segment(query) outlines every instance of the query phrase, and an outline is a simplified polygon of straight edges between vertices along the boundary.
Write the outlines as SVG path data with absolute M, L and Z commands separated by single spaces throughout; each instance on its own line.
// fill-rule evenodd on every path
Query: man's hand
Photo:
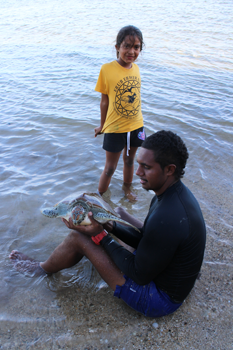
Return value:
M 74 225 L 71 217 L 68 222 L 66 219 L 62 218 L 62 220 L 69 229 L 72 229 L 89 236 L 95 236 L 101 232 L 103 231 L 103 226 L 100 224 L 95 220 L 93 218 L 92 212 L 90 212 L 89 211 L 88 216 L 91 222 L 91 224 L 86 226 L 82 225 Z
M 111 221 L 109 221 L 103 225 L 103 228 L 108 232 L 112 232 L 113 226 L 113 222 Z

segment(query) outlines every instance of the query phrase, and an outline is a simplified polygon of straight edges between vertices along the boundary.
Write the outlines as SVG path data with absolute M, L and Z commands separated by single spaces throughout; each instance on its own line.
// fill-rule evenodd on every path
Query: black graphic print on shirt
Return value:
M 136 116 L 137 116 L 140 109 L 140 81 L 137 77 L 133 76 L 128 76 L 118 82 L 114 90 L 116 94 L 115 96 L 115 100 L 114 107 L 117 113 L 124 117 L 128 119 L 132 119 Z

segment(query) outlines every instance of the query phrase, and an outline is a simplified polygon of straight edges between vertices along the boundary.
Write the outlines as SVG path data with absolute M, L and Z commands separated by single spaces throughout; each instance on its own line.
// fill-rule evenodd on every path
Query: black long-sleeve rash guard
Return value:
M 117 224 L 112 233 L 117 237 L 129 245 L 137 249 L 136 255 L 132 254 L 109 236 L 106 236 L 101 242 L 101 244 L 111 257 L 122 272 L 137 283 L 143 285 L 147 284 L 153 280 L 158 287 L 169 295 L 173 301 L 180 302 L 184 300 L 191 290 L 194 284 L 201 267 L 204 254 L 206 235 L 205 223 L 199 205 L 197 201 L 189 189 L 180 181 L 178 181 L 161 195 L 152 199 L 151 205 L 143 226 L 139 233 L 133 228 Z

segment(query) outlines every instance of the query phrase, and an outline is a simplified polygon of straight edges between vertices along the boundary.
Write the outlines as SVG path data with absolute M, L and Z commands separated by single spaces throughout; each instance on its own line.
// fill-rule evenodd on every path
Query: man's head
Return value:
M 140 177 L 143 188 L 154 190 L 156 194 L 160 194 L 175 182 L 183 177 L 185 165 L 189 155 L 186 146 L 179 136 L 170 131 L 162 130 L 148 137 L 143 143 L 137 158 L 139 165 L 136 174 Z
M 161 130 L 151 135 L 143 142 L 142 147 L 148 149 L 152 150 L 154 153 L 154 160 L 159 164 L 163 170 L 166 166 L 173 163 L 176 167 L 174 174 L 175 179 L 177 180 L 183 177 L 184 173 L 185 173 L 184 169 L 186 165 L 187 160 L 189 156 L 186 146 L 180 137 L 176 134 L 170 131 Z

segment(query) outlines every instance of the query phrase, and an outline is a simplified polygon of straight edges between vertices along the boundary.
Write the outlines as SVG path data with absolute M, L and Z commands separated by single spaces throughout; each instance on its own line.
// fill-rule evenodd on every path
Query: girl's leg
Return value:
M 115 153 L 106 151 L 106 161 L 104 170 L 102 174 L 101 175 L 99 182 L 98 190 L 101 195 L 105 192 L 106 192 L 109 186 L 111 179 L 111 178 L 114 173 L 118 163 L 121 153 L 122 152 L 119 152 Z
M 134 159 L 136 154 L 137 148 L 138 147 L 131 147 L 129 151 L 129 156 L 127 156 L 127 146 L 125 146 L 123 153 L 124 168 L 123 169 L 123 189 L 125 192 L 126 197 L 131 201 L 137 200 L 136 199 L 136 195 L 132 192 L 130 188 L 132 183 L 134 172 Z

